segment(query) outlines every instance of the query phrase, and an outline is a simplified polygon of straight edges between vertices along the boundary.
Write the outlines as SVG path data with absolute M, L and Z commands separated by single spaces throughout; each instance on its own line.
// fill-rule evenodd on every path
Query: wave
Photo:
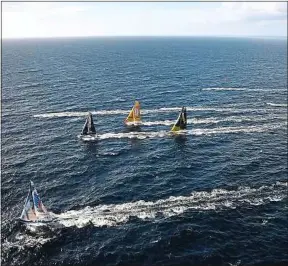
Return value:
M 229 88 L 221 87 L 217 87 L 213 88 L 203 88 L 202 91 L 243 91 L 248 89 L 246 88 L 237 88 L 227 87 Z
M 117 139 L 124 138 L 135 139 L 158 138 L 165 137 L 169 137 L 177 135 L 196 135 L 194 136 L 204 135 L 223 134 L 242 133 L 263 132 L 276 129 L 285 126 L 286 127 L 287 123 L 278 123 L 276 124 L 271 124 L 259 126 L 249 126 L 243 127 L 245 126 L 235 127 L 221 127 L 209 129 L 200 129 L 184 130 L 180 132 L 175 133 L 168 131 L 163 131 L 165 130 L 160 131 L 150 132 L 139 132 L 117 133 L 106 133 L 98 135 L 98 140 L 111 139 Z
M 37 247 L 39 248 L 45 244 L 54 240 L 58 237 L 55 235 L 52 237 L 48 237 L 44 235 L 35 234 L 34 236 L 28 234 L 24 232 L 18 232 L 14 238 L 14 239 L 9 241 L 5 239 L 2 244 L 2 253 L 3 257 L 2 258 L 2 262 L 5 261 L 5 257 L 10 256 L 9 253 L 10 255 L 11 250 L 15 252 L 15 250 L 18 250 L 18 252 L 22 252 L 27 248 L 32 248 Z M 20 265 L 16 263 L 15 265 Z
M 283 92 L 286 90 L 282 89 L 257 89 L 237 87 L 213 87 L 209 88 L 203 88 L 202 91 L 243 91 L 264 92 L 284 91 Z
M 3 243 L 3 247 L 8 248 L 16 247 L 19 246 L 20 243 L 28 247 L 32 247 L 36 245 L 42 245 L 48 242 L 54 238 L 38 235 L 37 237 L 31 236 L 27 234 L 24 234 L 20 232 L 18 232 L 15 237 L 16 242 L 8 241 L 6 238 Z M 31 227 L 29 230 L 30 230 L 33 228 Z
M 287 104 L 283 104 L 271 103 L 267 102 L 266 104 L 270 106 L 277 107 L 287 107 Z
M 203 107 L 199 106 L 201 107 L 186 107 L 187 111 L 201 111 L 224 112 L 237 113 L 241 112 L 243 113 L 248 112 L 257 113 L 271 111 L 271 109 L 261 108 L 245 108 L 223 107 Z M 33 117 L 38 118 L 45 118 L 66 117 L 80 117 L 87 116 L 88 111 L 84 112 L 80 112 L 76 111 L 74 112 L 57 112 L 41 114 L 37 114 L 33 115 Z M 181 109 L 181 107 L 162 107 L 164 108 L 154 109 L 145 109 L 141 110 L 141 114 L 162 113 L 179 112 Z M 94 115 L 125 115 L 129 114 L 130 110 L 126 110 L 117 109 L 113 110 L 109 110 L 89 111 Z
M 61 214 L 55 215 L 59 223 L 67 227 L 75 226 L 80 228 L 92 223 L 95 227 L 107 226 L 114 226 L 128 222 L 130 217 L 136 217 L 142 220 L 153 219 L 157 219 L 157 217 L 169 217 L 178 215 L 190 210 L 204 211 L 207 210 L 218 210 L 233 209 L 246 204 L 253 205 L 262 205 L 270 202 L 281 201 L 287 197 L 287 182 L 278 182 L 270 186 L 262 186 L 258 188 L 240 187 L 236 190 L 214 189 L 209 192 L 205 191 L 193 192 L 188 196 L 172 196 L 168 198 L 155 201 L 146 201 L 142 200 L 120 204 L 101 205 L 94 207 L 88 206 L 81 210 L 71 210 Z
M 31 88 L 47 85 L 47 83 L 43 82 L 34 82 L 32 83 L 24 84 L 26 83 L 17 86 L 17 88 L 23 89 L 26 88 Z
M 43 70 L 41 69 L 23 69 L 25 70 L 20 70 L 15 73 L 22 73 L 20 74 L 25 73 L 33 73 L 40 72 Z

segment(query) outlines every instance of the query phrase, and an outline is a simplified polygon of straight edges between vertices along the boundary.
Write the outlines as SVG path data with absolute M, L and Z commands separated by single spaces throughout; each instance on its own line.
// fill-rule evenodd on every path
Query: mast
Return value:
M 35 205 L 33 199 L 33 194 L 32 193 L 34 188 L 34 184 L 30 179 L 29 197 L 30 195 L 32 203 L 31 209 L 35 212 L 36 215 Z

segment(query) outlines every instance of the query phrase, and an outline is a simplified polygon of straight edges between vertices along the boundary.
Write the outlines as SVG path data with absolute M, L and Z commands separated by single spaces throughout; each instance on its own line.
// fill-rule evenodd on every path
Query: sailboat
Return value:
M 141 124 L 141 120 L 140 105 L 139 101 L 135 101 L 135 103 L 129 114 L 125 120 L 124 123 L 129 126 L 139 126 Z
M 93 121 L 92 114 L 89 112 L 85 123 L 81 133 L 80 138 L 85 141 L 86 140 L 96 140 L 97 138 L 96 130 Z
M 53 219 L 52 214 L 48 212 L 46 208 L 42 202 L 32 181 L 30 181 L 30 186 L 29 190 L 22 213 L 19 219 L 21 223 L 30 224 L 45 224 L 51 222 Z
M 182 109 L 175 123 L 171 129 L 172 132 L 177 132 L 183 130 L 185 130 L 187 126 L 187 118 L 186 107 L 182 107 Z

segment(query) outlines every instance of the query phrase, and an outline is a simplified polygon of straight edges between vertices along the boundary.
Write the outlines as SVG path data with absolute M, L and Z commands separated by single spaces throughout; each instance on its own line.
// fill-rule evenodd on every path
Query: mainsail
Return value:
M 182 109 L 175 124 L 173 126 L 171 130 L 172 131 L 177 131 L 181 130 L 186 129 L 187 125 L 187 118 L 186 107 L 182 107 Z
M 30 181 L 30 187 L 21 216 L 20 215 L 20 220 L 24 222 L 48 222 L 52 221 L 52 217 L 51 216 L 42 202 L 32 181 Z
M 125 121 L 126 124 L 133 123 L 137 124 L 137 123 L 141 122 L 140 105 L 141 104 L 137 101 L 135 101 L 135 103 L 132 109 L 127 117 Z
M 89 112 L 85 123 L 82 131 L 81 135 L 92 135 L 96 134 L 96 130 L 93 122 L 92 114 Z

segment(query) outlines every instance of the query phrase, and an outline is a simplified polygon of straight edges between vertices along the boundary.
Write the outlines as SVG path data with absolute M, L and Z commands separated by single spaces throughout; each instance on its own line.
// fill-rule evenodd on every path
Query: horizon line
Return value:
M 37 39 L 55 39 L 76 38 L 143 38 L 147 37 L 160 38 L 165 38 L 169 37 L 178 38 L 191 38 L 196 37 L 209 38 L 213 38 L 217 37 L 222 38 L 274 38 L 287 39 L 288 36 L 264 36 L 258 35 L 260 36 L 254 35 L 88 35 L 86 36 L 54 36 L 24 37 L 4 37 L 2 36 L 1 40 L 10 40 Z

